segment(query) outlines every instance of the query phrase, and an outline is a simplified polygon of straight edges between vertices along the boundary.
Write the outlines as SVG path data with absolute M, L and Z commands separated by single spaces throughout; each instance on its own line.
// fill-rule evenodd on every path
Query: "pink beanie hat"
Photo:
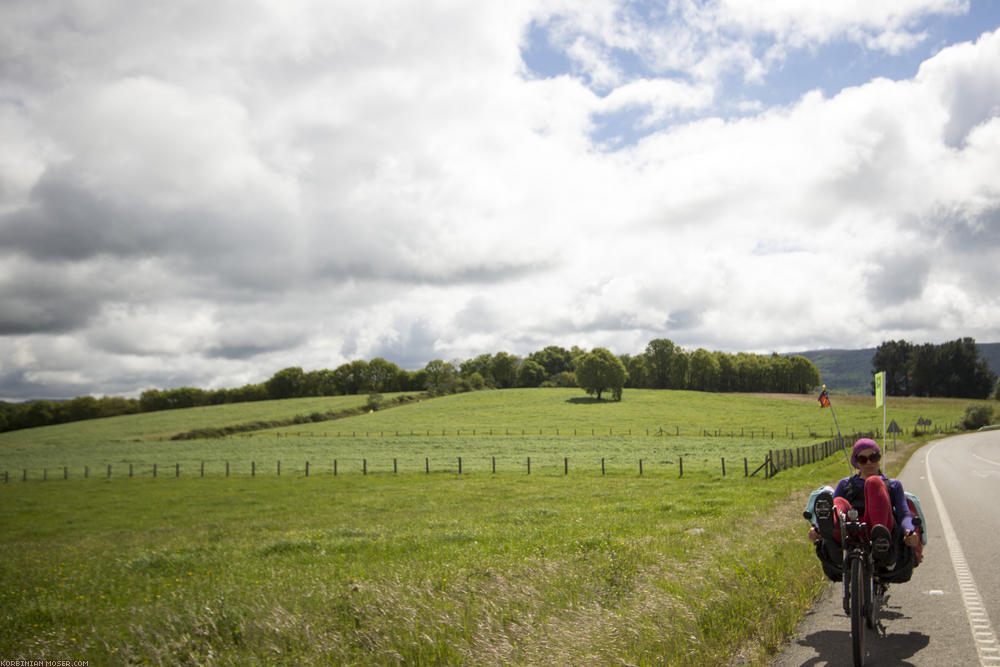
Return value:
M 853 467 L 858 468 L 858 463 L 856 457 L 859 452 L 870 449 L 880 453 L 880 449 L 876 441 L 868 438 L 863 438 L 856 441 L 853 447 L 851 459 L 851 463 Z

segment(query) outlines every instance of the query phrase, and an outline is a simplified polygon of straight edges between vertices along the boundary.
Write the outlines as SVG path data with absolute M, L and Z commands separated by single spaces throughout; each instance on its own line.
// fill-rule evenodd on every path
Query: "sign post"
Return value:
M 886 412 L 885 389 L 885 371 L 881 371 L 876 373 L 874 377 L 875 393 L 875 404 L 876 408 L 883 407 L 883 450 L 886 445 Z

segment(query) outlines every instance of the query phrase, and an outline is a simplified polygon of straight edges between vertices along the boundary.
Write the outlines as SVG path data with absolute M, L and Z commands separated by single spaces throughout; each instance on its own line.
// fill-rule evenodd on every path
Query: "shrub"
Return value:
M 966 408 L 961 424 L 962 428 L 969 430 L 974 430 L 990 424 L 993 416 L 993 408 L 987 405 L 971 405 Z

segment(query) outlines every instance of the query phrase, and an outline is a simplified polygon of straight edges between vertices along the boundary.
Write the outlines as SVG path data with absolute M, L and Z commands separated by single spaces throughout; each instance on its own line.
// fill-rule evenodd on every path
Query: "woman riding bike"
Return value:
M 840 516 L 853 508 L 857 511 L 859 520 L 867 524 L 873 556 L 877 567 L 882 570 L 898 572 L 901 581 L 908 579 L 913 567 L 920 563 L 922 555 L 921 538 L 914 525 L 913 517 L 900 480 L 885 478 L 880 469 L 881 452 L 876 441 L 863 437 L 854 444 L 850 463 L 858 471 L 855 475 L 842 479 L 831 493 L 828 487 L 815 496 L 812 513 L 816 523 L 809 529 L 809 538 L 817 547 L 817 553 L 829 578 L 838 581 L 842 575 L 842 562 Z M 909 549 L 898 549 L 899 544 L 912 548 L 914 559 L 909 559 Z

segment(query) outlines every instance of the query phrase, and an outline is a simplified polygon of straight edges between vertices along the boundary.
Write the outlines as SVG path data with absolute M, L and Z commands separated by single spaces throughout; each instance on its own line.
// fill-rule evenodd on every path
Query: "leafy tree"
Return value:
M 763 370 L 760 356 L 742 352 L 737 355 L 738 377 L 738 387 L 737 391 L 746 392 L 758 392 L 762 390 L 763 384 Z
M 544 368 L 547 379 L 551 379 L 563 372 L 572 371 L 573 367 L 573 358 L 571 352 L 563 348 L 555 345 L 545 347 L 544 349 L 530 354 L 526 359 L 541 365 Z
M 679 350 L 670 339 L 655 339 L 648 343 L 644 353 L 645 357 L 645 366 L 649 387 L 657 389 L 673 388 L 673 361 Z
M 434 395 L 440 395 L 453 393 L 457 383 L 457 373 L 453 365 L 442 360 L 432 360 L 427 365 L 424 370 L 426 374 L 425 387 L 428 392 Z
M 305 386 L 305 375 L 301 367 L 289 367 L 276 372 L 265 384 L 268 398 L 273 399 L 279 399 L 292 398 L 301 396 Z
M 79 396 L 61 405 L 60 410 L 61 416 L 60 421 L 76 421 L 90 419 L 100 416 L 101 412 L 101 406 L 97 399 L 92 396 Z
M 464 391 L 478 391 L 486 388 L 487 384 L 485 378 L 478 372 L 475 371 L 467 375 L 461 375 L 461 380 Z
M 302 390 L 302 396 L 332 396 L 338 394 L 337 378 L 334 371 L 327 369 L 319 369 L 305 374 Z
M 363 360 L 354 360 L 337 367 L 334 371 L 336 385 L 339 393 L 345 395 L 353 395 L 366 392 L 371 389 L 371 383 L 368 368 L 368 363 Z
M 576 377 L 579 384 L 588 394 L 595 394 L 599 401 L 603 392 L 607 390 L 612 391 L 617 400 L 621 400 L 622 391 L 626 381 L 627 375 L 625 368 L 621 361 L 605 348 L 594 348 L 590 353 L 583 356 L 576 363 Z
M 486 386 L 495 387 L 497 386 L 495 379 L 492 372 L 493 357 L 489 354 L 481 354 L 474 358 L 464 361 L 459 365 L 460 373 L 463 377 L 469 377 L 474 374 L 479 374 L 485 382 Z
M 789 391 L 791 368 L 791 362 L 786 358 L 774 352 L 771 356 L 763 359 L 763 367 L 764 373 L 762 389 L 764 391 L 785 393 Z
M 517 385 L 517 371 L 518 361 L 516 357 L 505 352 L 499 352 L 494 355 L 490 365 L 490 370 L 498 388 L 511 388 Z
M 883 342 L 877 349 L 872 359 L 873 372 L 885 371 L 885 391 L 887 396 L 904 396 L 909 394 L 910 390 L 908 374 L 910 357 L 914 346 L 905 340 Z M 874 394 L 874 381 L 871 388 Z
M 258 384 L 248 384 L 243 386 L 229 391 L 230 402 L 247 402 L 267 400 L 267 392 L 266 383 L 260 383 Z
M 718 391 L 721 369 L 716 357 L 703 348 L 699 348 L 691 355 L 689 365 L 689 388 L 700 391 Z
M 25 427 L 29 428 L 43 426 L 53 423 L 56 413 L 56 406 L 52 402 L 44 400 L 39 400 L 31 403 L 25 415 Z
M 937 345 L 929 344 L 913 345 L 905 341 L 884 341 L 877 349 L 872 361 L 874 371 L 886 371 L 886 390 L 888 395 L 910 395 L 934 397 L 987 398 L 996 383 L 996 376 L 990 369 L 987 359 L 980 358 L 978 346 L 972 338 L 967 337 Z
M 546 372 L 543 366 L 536 362 L 529 359 L 523 362 L 518 370 L 518 386 L 525 387 L 538 387 L 546 380 Z
M 973 338 L 968 337 L 944 343 L 940 346 L 938 375 L 939 385 L 937 395 L 964 398 L 987 398 L 998 377 L 989 369 L 988 360 L 979 357 L 979 351 Z
M 209 394 L 200 388 L 190 387 L 180 387 L 180 388 L 165 390 L 162 394 L 163 399 L 166 404 L 166 409 L 177 409 L 195 407 L 208 404 L 209 400 Z
M 576 375 L 573 371 L 563 371 L 552 377 L 550 381 L 553 386 L 569 388 L 579 386 Z
M 737 362 L 732 355 L 721 352 L 713 352 L 719 367 L 719 383 L 718 390 L 722 392 L 732 392 L 736 391 L 739 383 Z
M 623 360 L 628 376 L 627 386 L 637 388 L 646 387 L 648 382 L 646 370 L 646 362 L 645 355 L 638 355 L 629 357 L 627 362 Z
M 796 355 L 791 358 L 791 363 L 790 384 L 788 390 L 793 393 L 809 393 L 822 382 L 819 371 L 813 363 L 806 357 L 800 355 Z
M 387 393 L 400 391 L 400 370 L 397 365 L 380 357 L 378 357 L 368 362 L 367 367 L 369 386 L 375 391 Z

